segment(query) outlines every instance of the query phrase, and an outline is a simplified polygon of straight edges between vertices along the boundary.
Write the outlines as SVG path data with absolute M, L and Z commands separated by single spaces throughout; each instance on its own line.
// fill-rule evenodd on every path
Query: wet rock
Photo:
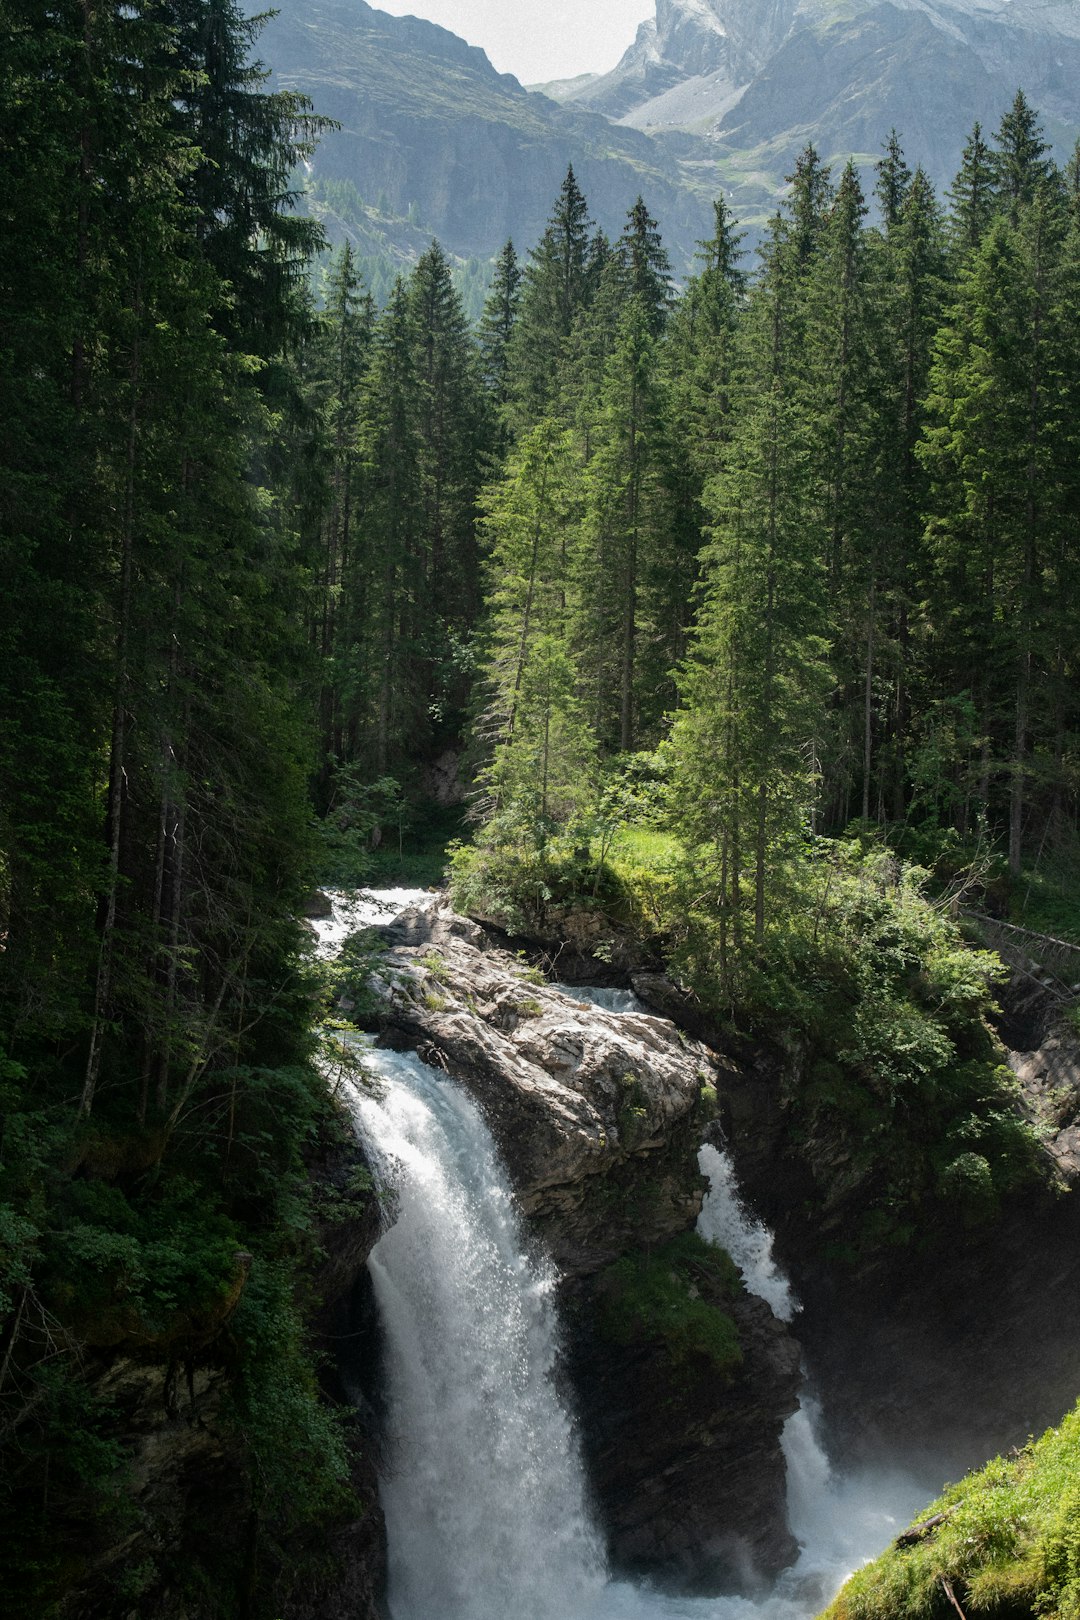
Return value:
M 721 1372 L 705 1353 L 682 1353 L 650 1331 L 615 1340 L 603 1325 L 607 1269 L 622 1256 L 652 1254 L 672 1236 L 689 1233 L 700 1210 L 703 1186 L 696 1155 L 733 1081 L 751 1085 L 733 1059 L 716 1057 L 664 1017 L 648 1013 L 613 1014 L 552 988 L 477 927 L 441 906 L 404 915 L 382 933 L 388 949 L 379 966 L 383 1040 L 449 1072 L 476 1097 L 492 1129 L 524 1212 L 563 1272 L 567 1369 L 591 1482 L 614 1562 L 626 1569 L 707 1590 L 757 1590 L 796 1556 L 787 1521 L 780 1430 L 795 1406 L 801 1378 L 799 1346 L 765 1303 L 701 1278 L 694 1296 L 733 1318 L 741 1351 L 739 1364 Z
M 743 1353 L 742 1364 L 731 1377 L 722 1376 L 700 1355 L 676 1361 L 663 1341 L 645 1336 L 628 1347 L 612 1344 L 601 1329 L 596 1282 L 578 1284 L 567 1314 L 572 1325 L 571 1364 L 579 1401 L 583 1449 L 614 1565 L 630 1573 L 667 1577 L 693 1589 L 759 1592 L 797 1556 L 785 1509 L 786 1470 L 779 1443 L 783 1422 L 796 1408 L 801 1379 L 798 1344 L 762 1300 L 745 1295 L 733 1299 L 716 1290 L 710 1301 L 734 1319 Z

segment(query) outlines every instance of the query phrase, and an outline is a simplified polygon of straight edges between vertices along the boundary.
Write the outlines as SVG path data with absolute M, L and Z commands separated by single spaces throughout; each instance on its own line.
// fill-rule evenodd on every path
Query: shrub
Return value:
M 642 1338 L 662 1341 L 674 1363 L 685 1366 L 695 1359 L 703 1359 L 714 1372 L 730 1377 L 743 1360 L 734 1319 L 702 1296 L 699 1288 L 730 1296 L 742 1289 L 737 1270 L 725 1251 L 687 1232 L 649 1255 L 625 1256 L 605 1273 L 601 1285 L 600 1330 L 611 1340 L 624 1346 Z

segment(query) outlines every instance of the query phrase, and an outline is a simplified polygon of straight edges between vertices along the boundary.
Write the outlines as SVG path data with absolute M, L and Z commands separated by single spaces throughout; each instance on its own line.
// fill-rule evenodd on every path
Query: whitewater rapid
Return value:
M 895 1537 L 933 1492 L 927 1484 L 886 1472 L 835 1478 L 819 1438 L 820 1416 L 808 1399 L 785 1427 L 789 1519 L 803 1552 L 767 1598 L 680 1598 L 607 1576 L 600 1533 L 592 1517 L 573 1420 L 555 1384 L 558 1337 L 554 1270 L 527 1244 L 505 1171 L 482 1115 L 467 1094 L 416 1057 L 371 1047 L 364 1058 L 372 1083 L 351 1093 L 356 1122 L 393 1204 L 394 1217 L 368 1261 L 386 1343 L 386 1440 L 390 1461 L 381 1489 L 388 1536 L 391 1620 L 805 1620 L 819 1611 L 851 1571 Z M 698 1230 L 730 1251 L 748 1286 L 789 1322 L 798 1308 L 789 1283 L 773 1260 L 771 1234 L 743 1210 L 728 1156 L 705 1146 L 699 1162 L 710 1183 Z M 349 908 L 352 927 L 430 898 L 418 892 L 396 891 L 355 900 Z M 568 995 L 629 1012 L 628 993 L 562 987 Z

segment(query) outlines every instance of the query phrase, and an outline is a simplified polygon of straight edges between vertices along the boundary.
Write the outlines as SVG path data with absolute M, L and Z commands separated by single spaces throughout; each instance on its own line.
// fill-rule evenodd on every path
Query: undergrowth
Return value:
M 702 1290 L 730 1299 L 743 1289 L 737 1269 L 725 1251 L 691 1233 L 684 1233 L 650 1253 L 625 1256 L 608 1269 L 600 1283 L 600 1331 L 618 1345 L 627 1345 L 642 1339 L 662 1340 L 674 1365 L 685 1366 L 695 1358 L 702 1358 L 715 1373 L 729 1378 L 742 1363 L 742 1352 L 734 1319 L 702 1295 Z
M 1005 973 L 997 957 L 966 942 L 956 913 L 957 851 L 934 873 L 900 858 L 875 831 L 858 826 L 847 838 L 807 837 L 774 863 L 762 939 L 755 941 L 752 915 L 727 913 L 717 904 L 716 877 L 702 851 L 684 852 L 662 826 L 648 821 L 639 829 L 623 828 L 601 847 L 563 838 L 458 848 L 452 860 L 452 893 L 459 908 L 498 918 L 521 932 L 558 933 L 565 910 L 595 908 L 649 952 L 662 954 L 674 976 L 693 991 L 722 1036 L 761 1038 L 786 1049 L 788 1142 L 806 1159 L 818 1186 L 823 1244 L 834 1259 L 854 1263 L 885 1247 L 932 1244 L 996 1218 L 1003 1199 L 1050 1176 L 1047 1161 L 989 1021 L 995 989 Z

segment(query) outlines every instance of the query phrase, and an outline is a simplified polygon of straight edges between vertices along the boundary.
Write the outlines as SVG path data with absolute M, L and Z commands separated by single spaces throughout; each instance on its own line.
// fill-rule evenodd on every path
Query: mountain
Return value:
M 993 130 L 1020 85 L 1039 112 L 1059 157 L 1066 157 L 1080 131 L 1080 7 L 1071 0 L 657 0 L 655 18 L 641 25 L 636 40 L 613 71 L 586 82 L 549 87 L 567 106 L 603 112 L 622 126 L 669 138 L 677 131 L 703 138 L 711 156 L 721 161 L 726 185 L 755 212 L 763 192 L 774 191 L 800 148 L 811 138 L 828 160 L 842 161 L 850 155 L 870 166 L 891 126 L 898 129 L 909 161 L 922 163 L 940 188 L 954 175 L 964 141 L 976 119 Z
M 688 177 L 677 157 L 643 131 L 615 126 L 602 112 L 560 105 L 494 69 L 483 52 L 429 21 L 383 14 L 360 0 L 282 0 L 260 38 L 260 50 L 280 86 L 307 92 L 318 111 L 341 125 L 320 142 L 309 177 L 312 205 L 336 234 L 348 229 L 363 252 L 407 264 L 434 234 L 458 260 L 487 259 L 511 236 L 522 252 L 539 239 L 568 166 L 572 162 L 595 219 L 609 234 L 620 234 L 627 211 L 641 192 L 661 224 L 675 264 L 688 265 L 697 240 L 708 232 L 710 199 L 720 184 L 715 158 Z
M 569 163 L 573 164 L 598 225 L 614 236 L 639 192 L 659 220 L 677 271 L 688 270 L 696 242 L 709 232 L 711 200 L 722 187 L 752 241 L 772 212 L 799 150 L 811 139 L 834 165 L 854 156 L 868 182 L 890 127 L 899 130 L 908 161 L 924 165 L 941 192 L 956 172 L 965 139 L 976 119 L 992 132 L 1020 85 L 1039 112 L 1059 160 L 1068 156 L 1080 130 L 1080 0 L 656 0 L 656 12 L 614 70 L 530 90 L 493 68 L 484 52 L 429 21 L 384 14 L 361 0 L 281 0 L 260 45 L 278 83 L 310 94 L 317 110 L 340 124 L 319 145 L 308 177 L 309 205 L 334 236 L 351 235 L 377 297 L 436 235 L 454 260 L 469 313 L 478 314 L 490 260 L 509 236 L 522 252 L 537 242 Z

